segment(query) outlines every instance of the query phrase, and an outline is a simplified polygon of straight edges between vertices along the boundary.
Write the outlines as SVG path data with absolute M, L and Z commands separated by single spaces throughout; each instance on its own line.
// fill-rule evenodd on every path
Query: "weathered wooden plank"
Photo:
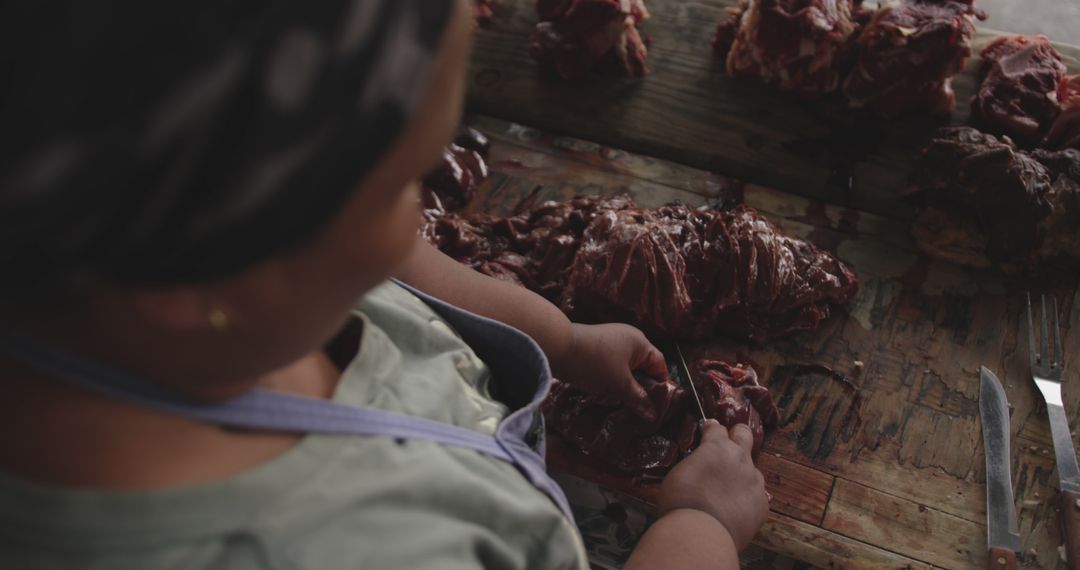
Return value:
M 493 24 L 478 32 L 469 77 L 469 109 L 655 157 L 661 157 L 830 203 L 902 219 L 911 216 L 911 210 L 897 200 L 893 192 L 906 181 L 914 154 L 941 121 L 916 115 L 888 121 L 849 109 L 836 99 L 809 101 L 751 80 L 735 80 L 722 73 L 722 62 L 714 56 L 710 46 L 711 36 L 727 2 L 719 0 L 651 0 L 648 4 L 653 17 L 644 28 L 653 38 L 649 56 L 650 75 L 641 81 L 609 76 L 592 76 L 570 83 L 541 72 L 528 54 L 528 36 L 536 20 L 534 0 L 502 0 Z M 964 122 L 969 114 L 968 101 L 976 86 L 974 57 L 964 72 L 954 80 L 958 104 L 952 122 Z M 1073 72 L 1080 69 L 1080 49 L 1060 44 L 1059 48 Z M 997 32 L 979 31 L 975 44 L 982 46 Z M 989 21 L 992 26 L 1007 27 L 1004 22 Z
M 986 567 L 985 526 L 958 518 L 924 505 L 920 505 L 844 479 L 837 479 L 822 527 L 863 542 L 889 550 L 903 552 L 919 560 L 943 568 L 972 568 Z
M 897 569 L 930 569 L 930 565 L 885 549 L 881 548 L 772 512 L 754 543 L 765 548 L 791 556 L 820 568 L 843 570 Z

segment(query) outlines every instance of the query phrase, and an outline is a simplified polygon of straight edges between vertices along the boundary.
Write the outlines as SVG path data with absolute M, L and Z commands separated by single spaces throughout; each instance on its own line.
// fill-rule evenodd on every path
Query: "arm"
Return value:
M 395 277 L 412 286 L 456 306 L 510 325 L 526 333 L 536 341 L 552 363 L 553 369 L 564 360 L 564 356 L 569 352 L 573 334 L 571 322 L 560 310 L 541 296 L 522 287 L 486 276 L 455 261 L 418 237 L 418 241 L 410 256 L 397 270 Z
M 688 509 L 679 509 L 668 513 L 654 523 L 642 537 L 624 568 L 628 570 L 666 568 L 674 570 L 708 568 L 726 568 L 735 569 L 739 567 L 738 553 L 734 541 L 724 526 L 706 512 Z
M 418 242 L 409 257 L 394 274 L 404 282 L 456 306 L 510 325 L 524 332 L 534 339 L 548 358 L 554 376 L 585 391 L 614 396 L 647 421 L 655 420 L 655 412 L 644 389 L 632 375 L 638 369 L 656 378 L 667 377 L 667 368 L 662 354 L 635 328 L 620 324 L 590 325 L 574 324 L 555 306 L 541 296 L 522 287 L 486 276 L 455 261 L 418 237 Z

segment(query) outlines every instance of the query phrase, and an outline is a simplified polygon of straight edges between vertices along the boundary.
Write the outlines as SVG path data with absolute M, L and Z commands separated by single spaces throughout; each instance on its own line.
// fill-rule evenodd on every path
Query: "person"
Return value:
M 574 325 L 555 307 L 531 292 L 475 273 L 418 240 L 418 178 L 434 164 L 460 118 L 472 23 L 468 0 L 378 0 L 156 3 L 104 0 L 98 2 L 6 3 L 0 10 L 5 101 L 0 113 L 0 516 L 0 566 L 7 568 L 588 568 L 563 495 L 542 470 L 543 423 L 538 408 L 552 374 L 585 390 L 617 397 L 647 419 L 654 414 L 633 373 L 665 375 L 664 358 L 637 329 L 622 324 Z M 708 422 L 699 446 L 663 480 L 656 523 L 644 534 L 627 568 L 737 567 L 737 555 L 763 523 L 768 508 L 763 479 L 750 458 L 751 431 Z

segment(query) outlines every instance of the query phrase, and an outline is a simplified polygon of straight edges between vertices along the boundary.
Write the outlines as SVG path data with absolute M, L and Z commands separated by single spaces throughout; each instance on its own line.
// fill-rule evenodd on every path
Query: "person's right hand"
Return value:
M 687 457 L 675 466 L 662 482 L 658 506 L 661 516 L 676 509 L 692 509 L 702 511 L 716 518 L 728 531 L 740 551 L 749 544 L 766 519 L 769 503 L 762 474 L 754 465 L 751 456 L 754 435 L 748 426 L 740 424 L 729 430 L 713 419 L 705 422 L 700 445 Z

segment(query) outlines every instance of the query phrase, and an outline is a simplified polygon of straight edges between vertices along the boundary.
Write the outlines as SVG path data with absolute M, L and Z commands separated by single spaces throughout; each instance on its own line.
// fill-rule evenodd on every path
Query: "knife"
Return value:
M 707 418 L 701 400 L 694 383 L 693 378 L 688 367 L 679 344 L 675 342 L 674 346 L 678 359 L 678 363 L 684 378 L 689 385 L 700 412 L 703 423 Z
M 980 411 L 986 464 L 988 559 L 988 568 L 1001 570 L 1016 569 L 1016 553 L 1021 549 L 1011 481 L 1010 420 L 1006 395 L 997 377 L 987 367 L 981 367 Z

